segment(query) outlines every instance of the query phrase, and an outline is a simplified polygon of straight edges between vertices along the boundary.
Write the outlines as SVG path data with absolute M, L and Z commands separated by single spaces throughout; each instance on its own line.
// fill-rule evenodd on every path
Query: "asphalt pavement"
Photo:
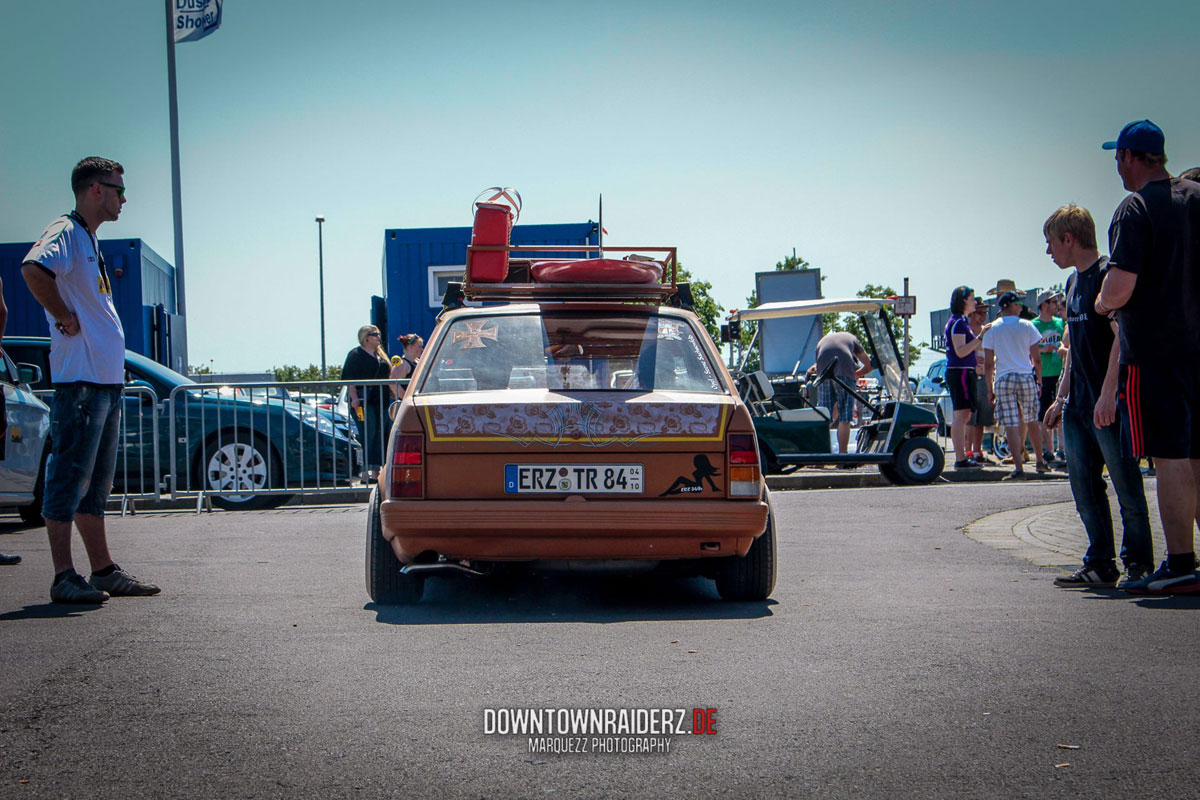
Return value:
M 0 568 L 0 795 L 6 797 L 698 797 L 994 797 L 1194 796 L 1200 743 L 1193 734 L 1198 598 L 1133 598 L 1112 590 L 1061 590 L 1051 584 L 1058 571 L 978 535 L 1070 527 L 1069 488 L 1064 481 L 774 493 L 780 540 L 780 579 L 772 599 L 761 603 L 721 603 L 708 581 L 616 576 L 536 576 L 484 582 L 434 580 L 419 606 L 405 609 L 372 605 L 363 590 L 364 511 L 361 506 L 280 509 L 274 512 L 148 513 L 110 520 L 112 546 L 122 566 L 165 587 L 158 598 L 116 598 L 99 608 L 64 608 L 48 603 L 50 564 L 44 532 L 0 521 L 0 551 L 23 554 L 24 564 Z M 715 736 L 673 735 L 668 753 L 532 753 L 527 737 L 484 733 L 489 708 L 637 709 L 715 707 Z

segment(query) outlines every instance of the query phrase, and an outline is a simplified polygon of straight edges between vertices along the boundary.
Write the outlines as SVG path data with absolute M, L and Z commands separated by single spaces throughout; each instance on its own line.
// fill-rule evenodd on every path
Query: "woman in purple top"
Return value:
M 976 352 L 982 345 L 983 335 L 990 327 L 990 323 L 985 325 L 978 336 L 973 332 L 968 318 L 975 309 L 976 303 L 973 288 L 960 286 L 953 289 L 950 305 L 951 315 L 944 330 L 947 364 L 945 383 L 952 400 L 953 414 L 951 433 L 955 451 L 955 469 L 972 469 L 981 466 L 967 457 L 967 424 L 975 408 Z

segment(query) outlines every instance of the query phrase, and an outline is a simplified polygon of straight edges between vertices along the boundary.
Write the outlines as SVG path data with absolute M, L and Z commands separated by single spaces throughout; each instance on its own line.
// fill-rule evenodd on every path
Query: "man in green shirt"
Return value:
M 1047 290 L 1040 293 L 1037 299 L 1039 314 L 1032 322 L 1043 337 L 1038 349 L 1041 354 L 1042 367 L 1039 406 L 1039 420 L 1043 420 L 1056 395 L 1059 379 L 1062 372 L 1062 359 L 1058 352 L 1063 339 L 1064 323 L 1060 313 L 1065 295 L 1055 290 Z M 1053 431 L 1039 421 L 1042 426 L 1044 448 L 1043 457 L 1046 462 L 1054 461 Z

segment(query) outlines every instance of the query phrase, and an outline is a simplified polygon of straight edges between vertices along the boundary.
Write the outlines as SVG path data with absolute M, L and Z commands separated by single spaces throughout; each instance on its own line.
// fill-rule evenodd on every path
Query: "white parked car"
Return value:
M 926 374 L 919 382 L 915 393 L 919 402 L 933 406 L 937 418 L 939 435 L 945 436 L 949 434 L 949 425 L 953 418 L 953 406 L 948 390 L 945 386 L 945 377 L 947 366 L 947 359 L 939 359 L 929 367 Z
M 22 520 L 31 525 L 43 525 L 41 513 L 44 485 L 44 468 L 48 453 L 49 407 L 32 393 L 29 385 L 38 383 L 41 378 L 40 368 L 29 364 L 16 365 L 6 353 L 0 362 L 0 386 L 4 392 L 5 414 L 3 429 L 3 442 L 0 448 L 0 508 L 16 508 Z

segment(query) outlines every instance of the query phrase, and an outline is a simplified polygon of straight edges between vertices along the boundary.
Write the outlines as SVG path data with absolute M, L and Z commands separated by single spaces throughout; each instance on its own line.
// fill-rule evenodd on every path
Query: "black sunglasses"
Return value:
M 104 186 L 115 189 L 119 198 L 124 199 L 126 187 L 121 185 L 102 181 L 97 181 L 98 184 Z

